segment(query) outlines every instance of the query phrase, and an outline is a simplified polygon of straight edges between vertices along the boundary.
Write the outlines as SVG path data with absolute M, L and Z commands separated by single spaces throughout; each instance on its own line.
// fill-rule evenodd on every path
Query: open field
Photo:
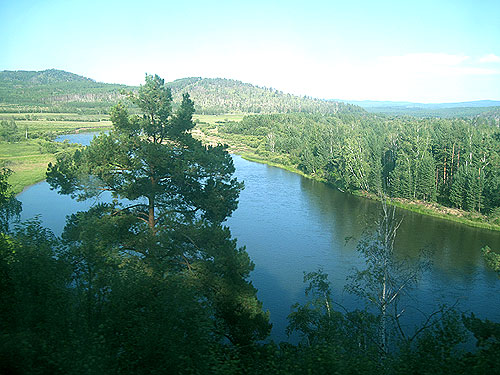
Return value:
M 45 179 L 45 172 L 49 162 L 54 162 L 56 154 L 66 149 L 75 147 L 74 145 L 66 144 L 56 144 L 40 139 L 12 143 L 0 142 L 0 159 L 4 165 L 15 172 L 9 177 L 9 183 L 12 185 L 12 189 L 16 194 L 22 191 L 25 187 Z
M 90 114 L 62 113 L 49 113 L 27 112 L 18 112 L 14 113 L 0 113 L 0 120 L 7 120 L 14 119 L 15 121 L 20 120 L 26 120 L 43 121 L 41 120 L 52 121 L 56 120 L 63 121 L 91 121 L 96 122 L 109 120 L 109 115 L 99 114 Z
M 58 144 L 48 141 L 61 134 L 76 133 L 86 131 L 93 131 L 105 128 L 110 128 L 112 124 L 107 115 L 82 115 L 66 113 L 37 113 L 28 112 L 24 113 L 0 113 L 0 121 L 7 121 L 14 120 L 18 130 L 19 142 L 0 142 L 0 162 L 15 172 L 8 180 L 16 194 L 20 192 L 26 187 L 45 179 L 45 173 L 49 162 L 55 161 L 56 154 L 70 147 L 76 146 Z M 26 140 L 26 131 L 29 135 Z
M 42 137 L 48 139 L 52 138 L 60 134 L 75 133 L 82 131 L 92 131 L 97 129 L 110 128 L 112 124 L 107 115 L 83 115 L 64 113 L 15 113 L 5 114 L 0 114 L 0 121 L 7 121 L 14 120 L 18 130 L 19 135 L 24 139 L 27 133 L 28 138 L 38 138 Z
M 112 126 L 111 121 L 89 122 L 91 121 L 48 121 L 44 120 L 34 121 L 28 121 L 25 120 L 21 121 L 16 121 L 16 124 L 20 130 L 24 132 L 28 128 L 28 134 L 31 132 L 35 132 L 38 134 L 43 133 L 64 134 L 82 131 L 93 131 L 98 129 L 109 128 Z

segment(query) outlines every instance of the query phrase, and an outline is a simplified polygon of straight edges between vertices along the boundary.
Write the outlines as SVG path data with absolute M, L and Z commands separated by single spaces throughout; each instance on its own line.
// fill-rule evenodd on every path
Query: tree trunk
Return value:
M 155 232 L 156 221 L 155 218 L 155 193 L 156 181 L 154 177 L 150 177 L 151 185 L 151 193 L 148 198 L 148 225 L 152 231 L 154 234 Z

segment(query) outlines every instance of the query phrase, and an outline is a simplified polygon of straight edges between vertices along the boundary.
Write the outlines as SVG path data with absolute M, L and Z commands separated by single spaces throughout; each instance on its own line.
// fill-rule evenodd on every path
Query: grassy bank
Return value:
M 473 227 L 491 230 L 500 231 L 500 225 L 487 222 L 486 216 L 479 214 L 451 208 L 440 205 L 436 203 L 432 203 L 420 201 L 413 201 L 397 198 L 387 202 L 391 205 L 420 214 L 448 220 Z M 329 183 L 325 179 L 319 177 L 306 174 L 295 167 L 274 162 L 266 159 L 257 154 L 249 151 L 237 154 L 250 161 L 261 163 L 280 168 L 300 175 L 304 177 L 325 183 Z M 364 192 L 356 191 L 351 194 L 364 198 L 375 200 L 381 200 L 376 194 Z
M 451 208 L 434 203 L 419 201 L 412 201 L 405 199 L 393 198 L 390 203 L 394 206 L 420 214 L 448 220 L 473 227 L 491 230 L 500 231 L 500 225 L 487 222 L 487 217 L 478 213 Z M 363 192 L 357 192 L 355 195 L 371 199 L 380 200 L 375 194 Z
M 33 113 L 18 113 L 0 114 L 0 121 L 14 121 L 17 127 L 17 142 L 8 142 L 0 141 L 0 163 L 9 168 L 15 172 L 10 176 L 9 181 L 15 194 L 19 193 L 28 186 L 44 180 L 48 163 L 55 161 L 57 153 L 78 146 L 51 142 L 50 140 L 61 134 L 65 134 L 96 131 L 110 128 L 112 124 L 109 120 L 109 116 L 103 115 L 82 115 L 67 113 Z
M 0 142 L 0 161 L 15 172 L 9 179 L 15 193 L 19 193 L 26 187 L 45 179 L 45 173 L 48 163 L 55 161 L 56 154 L 69 147 L 77 147 L 63 144 L 55 144 L 44 139 L 29 139 L 23 141 L 10 143 Z M 226 121 L 240 121 L 244 115 L 196 115 L 195 120 L 198 124 L 193 132 L 196 137 L 210 144 L 224 143 L 228 145 L 230 152 L 240 155 L 247 160 L 262 163 L 283 169 L 317 181 L 326 182 L 324 178 L 306 174 L 293 165 L 288 164 L 285 156 L 281 155 L 267 156 L 256 152 L 255 139 L 243 136 L 220 134 L 217 125 Z M 55 135 L 88 131 L 94 131 L 112 127 L 109 118 L 103 115 L 92 115 L 80 116 L 73 114 L 36 114 L 41 117 L 33 117 L 34 114 L 23 114 L 15 113 L 15 120 L 21 135 L 25 127 L 52 139 Z M 400 208 L 412 211 L 421 214 L 449 220 L 469 226 L 500 231 L 500 225 L 487 222 L 487 218 L 483 215 L 450 208 L 433 203 L 395 199 L 391 203 Z M 375 194 L 354 191 L 354 195 L 370 199 L 378 199 Z
M 48 163 L 55 161 L 57 153 L 77 147 L 74 145 L 50 142 L 42 139 L 36 139 L 10 143 L 0 142 L 0 159 L 5 166 L 11 169 L 14 173 L 9 177 L 9 181 L 15 194 L 20 193 L 24 188 L 33 184 L 44 180 Z

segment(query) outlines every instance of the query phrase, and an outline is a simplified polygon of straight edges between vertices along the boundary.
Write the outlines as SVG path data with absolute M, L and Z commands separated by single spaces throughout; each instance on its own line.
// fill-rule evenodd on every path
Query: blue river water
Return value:
M 255 265 L 251 278 L 265 309 L 270 311 L 273 324 L 272 337 L 277 340 L 286 340 L 287 317 L 293 304 L 304 300 L 303 272 L 314 271 L 321 267 L 329 276 L 332 286 L 334 300 L 349 309 L 362 307 L 360 301 L 344 291 L 347 276 L 351 275 L 355 268 L 362 269 L 364 262 L 356 250 L 357 241 L 377 218 L 381 208 L 376 202 L 342 193 L 322 183 L 310 180 L 281 169 L 247 161 L 238 156 L 233 156 L 237 178 L 246 184 L 240 196 L 238 208 L 226 222 L 239 245 L 245 247 Z M 428 250 L 432 266 L 424 272 L 418 285 L 404 299 L 406 329 L 410 328 L 443 303 L 454 304 L 464 312 L 473 312 L 480 317 L 500 322 L 500 281 L 494 272 L 487 268 L 481 256 L 481 248 L 486 245 L 496 249 L 500 249 L 500 233 L 470 227 L 398 209 L 398 214 L 403 220 L 396 239 L 395 252 L 399 258 L 415 262 L 422 249 Z M 42 182 L 25 190 L 17 197 L 23 204 L 22 220 L 38 215 L 44 225 L 59 235 L 63 230 L 66 216 L 74 212 L 89 209 L 96 200 L 78 202 L 49 189 L 48 183 Z M 88 144 L 94 135 L 84 133 L 65 137 L 73 142 Z M 108 200 L 111 196 L 105 195 L 101 199 Z

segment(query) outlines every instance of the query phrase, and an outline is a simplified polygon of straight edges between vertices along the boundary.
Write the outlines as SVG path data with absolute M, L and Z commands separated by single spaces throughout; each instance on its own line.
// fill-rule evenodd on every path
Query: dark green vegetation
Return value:
M 81 241 L 84 234 L 90 247 L 100 239 L 87 231 L 89 221 L 97 227 L 105 227 L 105 223 L 112 223 L 110 230 L 116 234 L 116 239 L 106 233 L 102 235 L 120 255 L 133 254 L 153 273 L 161 278 L 170 273 L 179 273 L 189 278 L 186 282 L 204 291 L 198 298 L 211 305 L 219 332 L 232 342 L 243 344 L 267 336 L 267 317 L 262 314 L 252 286 L 244 281 L 253 266 L 243 250 L 237 249 L 227 230 L 220 225 L 237 206 L 237 198 L 242 187 L 232 176 L 234 169 L 231 158 L 222 146 L 206 147 L 192 137 L 189 132 L 193 126 L 192 117 L 194 110 L 193 102 L 185 95 L 177 111 L 172 112 L 172 95 L 159 77 L 146 76 L 146 84 L 131 98 L 144 115 L 130 117 L 123 106 L 117 105 L 110 114 L 115 128 L 108 134 L 101 135 L 81 151 L 59 155 L 55 164 L 49 164 L 47 182 L 62 193 L 84 198 L 96 196 L 110 190 L 117 203 L 97 207 L 90 213 L 74 217 L 74 241 Z M 133 203 L 123 204 L 123 198 Z
M 473 119 L 437 119 L 393 118 L 379 115 L 339 113 L 335 115 L 282 114 L 245 117 L 241 122 L 228 122 L 205 128 L 206 134 L 216 134 L 227 142 L 244 144 L 261 159 L 297 169 L 308 175 L 328 182 L 343 191 L 377 195 L 383 192 L 405 204 L 418 201 L 421 207 L 461 216 L 468 220 L 496 225 L 500 225 L 500 134 L 494 117 L 481 117 Z
M 47 174 L 48 182 L 62 193 L 88 198 L 110 190 L 116 199 L 114 203 L 98 205 L 86 212 L 78 212 L 70 217 L 61 238 L 56 238 L 35 221 L 22 224 L 11 230 L 3 224 L 0 237 L 0 374 L 153 374 L 168 373 L 191 374 L 303 374 L 307 373 L 380 374 L 481 374 L 500 367 L 499 325 L 470 316 L 462 316 L 444 306 L 413 332 L 398 331 L 398 316 L 403 294 L 418 279 L 418 270 L 402 267 L 391 259 L 392 245 L 399 223 L 385 205 L 380 222 L 359 244 L 358 250 L 366 258 L 366 269 L 354 273 L 348 289 L 367 301 L 367 310 L 346 311 L 334 301 L 326 275 L 320 271 L 306 275 L 308 302 L 295 305 L 289 319 L 289 332 L 300 335 L 301 343 L 262 343 L 269 333 L 268 319 L 256 297 L 256 291 L 247 279 L 253 266 L 244 249 L 238 248 L 222 222 L 235 209 L 242 185 L 233 178 L 232 160 L 222 146 L 204 146 L 191 136 L 193 104 L 188 95 L 173 111 L 171 94 L 159 77 L 148 76 L 145 83 L 132 98 L 142 116 L 129 116 L 125 107 L 119 104 L 110 112 L 114 130 L 95 139 L 89 147 L 60 153 Z M 7 187 L 8 169 L 0 172 L 0 203 L 4 223 L 19 212 L 19 207 Z M 471 331 L 477 337 L 478 347 L 472 354 L 459 348 Z M 497 258 L 486 248 L 486 256 L 496 268 Z M 275 140 L 264 132 L 260 137 L 270 142 Z
M 2 158 L 40 158 L 40 165 L 57 160 L 48 173 L 48 181 L 62 192 L 84 198 L 111 190 L 117 202 L 72 215 L 60 240 L 34 221 L 10 230 L 5 224 L 19 213 L 19 205 L 8 190 L 9 169 L 0 173 L 1 217 L 0 254 L 0 292 L 3 303 L 0 312 L 0 373 L 9 373 L 229 373 L 268 374 L 341 373 L 393 374 L 421 373 L 480 374 L 499 365 L 498 324 L 459 314 L 448 308 L 437 309 L 435 315 L 412 333 L 398 330 L 398 306 L 403 306 L 402 296 L 418 279 L 418 270 L 402 268 L 391 259 L 391 239 L 396 235 L 397 221 L 385 215 L 373 233 L 362 240 L 357 248 L 367 261 L 367 269 L 355 272 L 347 289 L 368 302 L 366 310 L 348 311 L 335 304 L 326 275 L 320 271 L 306 275 L 308 302 L 294 306 L 288 331 L 301 337 L 299 345 L 259 342 L 269 334 L 269 324 L 254 289 L 247 279 L 253 266 L 244 249 L 239 249 L 222 222 L 235 208 L 241 185 L 232 178 L 232 161 L 222 147 L 205 147 L 191 137 L 193 102 L 182 93 L 191 91 L 201 112 L 309 112 L 316 113 L 251 116 L 240 122 L 218 121 L 204 129 L 253 149 L 262 158 L 293 167 L 349 191 L 387 192 L 406 199 L 445 204 L 488 214 L 491 222 L 498 220 L 498 136 L 496 112 L 470 120 L 431 120 L 399 119 L 370 115 L 352 106 L 294 97 L 229 80 L 185 79 L 168 84 L 171 94 L 158 77 L 150 77 L 132 97 L 133 103 L 127 107 L 118 104 L 111 112 L 113 131 L 96 139 L 90 147 L 80 150 L 47 142 L 58 132 L 85 128 L 85 122 L 100 125 L 108 106 L 122 97 L 118 91 L 124 87 L 102 84 L 60 71 L 47 72 L 11 74 L 2 87 L 20 96 L 2 101 L 4 110 L 70 111 L 56 115 L 35 113 L 9 113 L 1 128 Z M 458 349 L 471 331 L 480 345 L 474 354 Z M 498 270 L 498 256 L 486 247 L 485 258 Z M 130 117 L 127 108 L 142 114 Z
M 85 77 L 59 70 L 52 69 L 38 72 L 30 71 L 0 71 L 0 145 L 2 149 L 0 156 L 15 173 L 9 180 L 17 193 L 27 186 L 43 180 L 46 166 L 60 150 L 60 146 L 47 146 L 47 141 L 54 139 L 58 134 L 86 131 L 92 131 L 110 128 L 109 109 L 127 96 L 126 91 L 136 92 L 138 87 L 101 83 Z M 331 113 L 341 111 L 364 112 L 361 108 L 345 104 L 283 94 L 273 89 L 261 88 L 233 80 L 217 79 L 187 78 L 166 84 L 172 90 L 174 109 L 182 100 L 182 95 L 189 91 L 195 99 L 198 117 L 205 121 L 205 114 L 295 112 Z M 140 109 L 132 101 L 124 101 L 128 111 L 140 114 Z
M 106 113 L 112 104 L 116 103 L 121 98 L 120 91 L 128 87 L 124 85 L 119 85 L 99 83 L 87 78 L 63 71 L 52 69 L 39 72 L 29 71 L 6 71 L 0 72 L 0 112 L 67 112 L 91 114 L 96 113 Z

